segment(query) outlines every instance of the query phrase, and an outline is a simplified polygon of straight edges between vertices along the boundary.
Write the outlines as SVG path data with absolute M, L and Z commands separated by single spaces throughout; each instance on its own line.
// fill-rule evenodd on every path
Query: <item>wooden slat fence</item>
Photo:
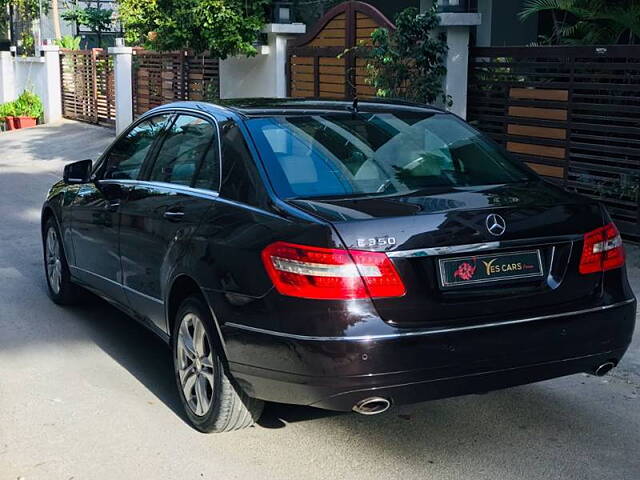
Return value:
M 468 119 L 540 174 L 570 190 L 596 198 L 606 204 L 621 230 L 628 238 L 640 239 L 640 46 L 609 46 L 605 47 L 480 47 L 471 49 L 470 56 L 468 101 Z
M 63 50 L 60 55 L 63 117 L 93 123 L 112 126 L 115 122 L 115 101 L 113 60 L 101 49 L 75 51 Z
M 139 115 L 156 106 L 175 101 L 193 100 L 214 101 L 219 98 L 219 59 L 204 55 L 193 55 L 187 51 L 173 52 L 157 52 L 141 50 L 134 50 L 133 75 L 134 115 Z

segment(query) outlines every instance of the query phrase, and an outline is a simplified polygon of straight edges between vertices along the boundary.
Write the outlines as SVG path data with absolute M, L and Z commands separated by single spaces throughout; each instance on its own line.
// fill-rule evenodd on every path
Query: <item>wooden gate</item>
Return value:
M 61 65 L 61 80 L 63 117 L 71 119 L 110 126 L 115 125 L 115 101 L 113 60 L 101 49 L 75 51 L 67 50 L 61 51 L 60 59 Z
M 332 9 L 304 36 L 288 45 L 288 96 L 293 97 L 337 98 L 370 97 L 375 95 L 374 88 L 366 84 L 366 59 L 356 57 L 352 51 L 338 58 L 344 51 L 357 45 L 370 45 L 370 35 L 378 26 L 392 30 L 396 27 L 380 12 L 366 3 L 355 1 L 349 1 L 336 6 Z
M 219 59 L 206 55 L 195 55 L 188 51 L 166 52 L 160 52 L 140 50 L 134 50 L 133 67 L 133 88 L 134 114 L 137 116 L 156 106 L 175 101 L 217 101 L 219 97 Z
M 468 119 L 540 174 L 568 189 L 596 198 L 605 204 L 623 233 L 629 238 L 640 239 L 640 46 L 608 46 L 604 47 L 481 47 L 471 49 L 469 70 Z

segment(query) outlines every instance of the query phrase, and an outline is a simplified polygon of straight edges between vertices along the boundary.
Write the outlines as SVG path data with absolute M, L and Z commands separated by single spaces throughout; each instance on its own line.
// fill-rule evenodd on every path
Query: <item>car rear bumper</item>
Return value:
M 596 367 L 608 361 L 618 362 L 630 343 L 635 323 L 636 301 L 631 299 L 627 301 L 581 311 L 536 318 L 510 320 L 477 326 L 398 334 L 381 338 L 320 338 L 261 331 L 240 326 L 227 326 L 223 328 L 230 372 L 239 384 L 249 395 L 268 401 L 315 406 L 332 410 L 348 411 L 359 401 L 372 396 L 388 398 L 393 404 L 403 404 L 499 389 L 582 372 L 593 372 Z

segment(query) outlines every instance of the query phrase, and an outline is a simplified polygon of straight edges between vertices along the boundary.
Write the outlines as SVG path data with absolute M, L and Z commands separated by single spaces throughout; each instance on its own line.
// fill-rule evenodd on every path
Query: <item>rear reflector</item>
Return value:
M 405 295 L 405 287 L 390 259 L 384 253 L 320 248 L 281 242 L 277 242 L 266 247 L 261 254 L 267 272 L 279 293 L 289 296 L 316 299 L 339 299 L 397 297 Z
M 624 265 L 625 259 L 624 250 L 621 237 L 614 223 L 609 224 L 587 233 L 584 236 L 584 244 L 579 269 L 580 274 L 587 274 L 605 271 L 618 268 Z

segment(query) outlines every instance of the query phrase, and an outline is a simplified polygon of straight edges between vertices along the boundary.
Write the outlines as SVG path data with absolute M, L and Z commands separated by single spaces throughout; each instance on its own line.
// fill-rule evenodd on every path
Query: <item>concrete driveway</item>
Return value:
M 60 177 L 64 162 L 95 157 L 112 139 L 112 130 L 74 123 L 0 134 L 0 479 L 228 479 L 345 479 L 350 478 L 457 479 L 594 479 L 637 480 L 640 476 L 640 347 L 637 340 L 621 366 L 604 379 L 583 374 L 502 391 L 402 407 L 381 416 L 371 418 L 282 405 L 269 405 L 259 427 L 223 435 L 201 435 L 189 427 L 182 418 L 173 382 L 169 352 L 161 341 L 97 298 L 78 308 L 58 308 L 46 298 L 39 233 L 40 205 L 50 184 Z M 640 251 L 629 247 L 636 292 L 640 292 Z

